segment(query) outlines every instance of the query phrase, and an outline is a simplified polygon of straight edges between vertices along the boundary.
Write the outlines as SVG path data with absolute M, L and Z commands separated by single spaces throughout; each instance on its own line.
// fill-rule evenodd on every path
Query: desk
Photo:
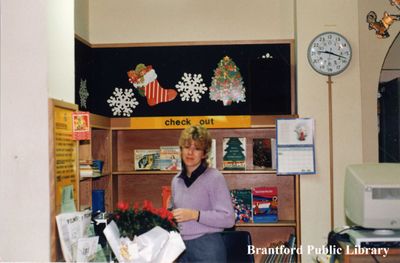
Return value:
M 368 262 L 375 263 L 377 262 L 382 263 L 400 263 L 400 248 L 389 248 L 386 257 L 384 257 L 385 253 L 382 248 L 375 248 L 372 250 L 366 250 L 369 248 L 356 248 L 353 244 L 345 242 L 339 242 L 341 249 L 342 247 L 342 252 L 339 258 L 340 258 L 339 262 L 348 263 L 370 263 Z M 376 260 L 372 257 L 375 256 L 378 261 L 374 261 Z

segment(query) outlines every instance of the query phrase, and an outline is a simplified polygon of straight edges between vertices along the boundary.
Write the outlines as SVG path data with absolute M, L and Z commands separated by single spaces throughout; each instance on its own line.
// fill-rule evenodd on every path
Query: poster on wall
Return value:
M 75 112 L 72 112 L 72 139 L 75 140 L 90 140 L 91 138 L 90 123 L 90 116 L 89 112 L 86 112 L 79 111 Z
M 53 109 L 53 129 L 54 167 L 53 167 L 55 190 L 55 205 L 57 215 L 61 210 L 64 198 L 63 197 L 63 192 L 66 193 L 65 189 L 72 187 L 73 191 L 70 194 L 75 203 L 75 207 L 78 207 L 78 196 L 77 192 L 78 186 L 77 170 L 78 146 L 77 142 L 73 139 L 72 132 L 73 134 L 72 113 L 75 111 L 67 108 L 55 105 Z

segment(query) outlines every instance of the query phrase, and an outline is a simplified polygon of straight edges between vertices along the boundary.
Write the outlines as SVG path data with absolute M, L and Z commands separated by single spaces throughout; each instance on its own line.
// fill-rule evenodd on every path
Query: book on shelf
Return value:
M 263 169 L 272 168 L 272 161 L 271 142 L 271 138 L 253 138 L 253 169 Z
M 181 158 L 180 147 L 178 146 L 160 146 L 160 151 L 159 162 L 160 170 L 170 170 L 174 171 L 181 170 L 182 168 L 182 162 Z
M 270 139 L 271 143 L 271 168 L 274 170 L 276 170 L 277 159 L 276 156 L 276 139 L 274 138 L 272 138 Z
M 216 161 L 216 139 L 212 139 L 210 151 L 209 150 L 207 161 L 209 165 L 209 167 L 213 168 L 217 168 Z
M 278 221 L 278 194 L 277 187 L 259 186 L 261 187 L 256 187 L 252 188 L 252 195 L 253 215 L 253 219 L 254 223 L 269 223 Z
M 246 137 L 224 137 L 223 140 L 223 170 L 246 170 Z
M 98 177 L 102 175 L 101 171 L 97 165 L 91 160 L 80 160 L 79 163 L 79 170 L 80 176 L 81 178 L 92 177 Z
M 160 149 L 137 149 L 135 150 L 134 151 L 134 169 L 137 170 L 159 170 L 160 168 L 159 163 L 160 153 Z
M 294 250 L 296 247 L 296 236 L 294 234 L 290 234 L 287 244 L 288 247 L 294 251 Z M 289 258 L 287 262 L 291 263 L 295 263 L 297 260 L 297 253 L 293 252 L 293 253 L 290 253 Z
M 267 246 L 267 250 L 270 252 L 264 256 L 261 261 L 263 263 L 295 263 L 297 258 L 296 243 L 296 236 L 292 233 L 291 233 L 287 241 L 280 240 L 272 242 L 272 243 Z
M 252 193 L 251 189 L 231 189 L 230 192 L 232 202 L 234 209 L 235 215 L 235 219 L 236 223 L 248 223 L 252 222 Z

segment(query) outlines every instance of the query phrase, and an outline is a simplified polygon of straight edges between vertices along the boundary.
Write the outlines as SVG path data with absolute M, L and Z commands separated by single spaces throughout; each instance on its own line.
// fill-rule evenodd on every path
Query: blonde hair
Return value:
M 193 141 L 197 147 L 201 148 L 203 150 L 206 156 L 208 154 L 211 147 L 212 139 L 207 129 L 203 126 L 198 125 L 194 125 L 188 127 L 183 130 L 180 136 L 179 141 L 179 146 L 182 148 L 187 145 L 191 143 Z

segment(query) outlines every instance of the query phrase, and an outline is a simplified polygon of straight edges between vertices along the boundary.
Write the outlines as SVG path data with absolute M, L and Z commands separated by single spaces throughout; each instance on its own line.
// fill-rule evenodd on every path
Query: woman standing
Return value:
M 218 170 L 208 167 L 207 160 L 207 156 L 211 146 L 211 138 L 209 133 L 205 127 L 199 126 L 190 126 L 183 131 L 180 137 L 179 142 L 183 164 L 181 173 L 175 176 L 172 181 L 172 192 L 173 214 L 178 223 L 182 237 L 187 248 L 178 260 L 178 262 L 226 262 L 226 250 L 220 233 L 226 228 L 232 227 L 235 223 L 233 207 L 227 185 L 223 176 Z

